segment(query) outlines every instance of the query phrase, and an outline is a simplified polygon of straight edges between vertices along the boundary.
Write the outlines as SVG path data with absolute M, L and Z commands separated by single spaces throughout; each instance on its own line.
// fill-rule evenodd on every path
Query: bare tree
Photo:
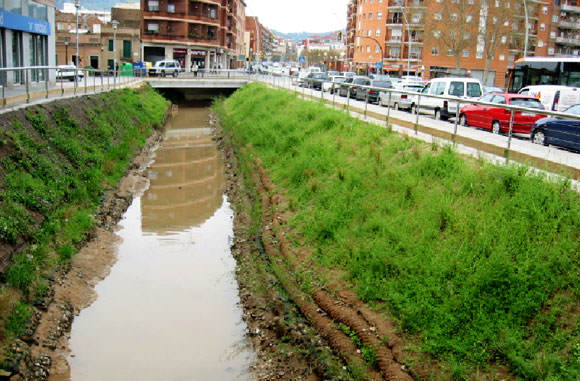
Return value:
M 433 0 L 429 0 L 433 3 L 434 14 L 427 14 L 425 22 L 425 33 L 424 40 L 428 45 L 441 47 L 442 51 L 450 51 L 455 58 L 455 66 L 460 69 L 460 61 L 464 50 L 476 46 L 479 27 L 479 19 L 482 0 L 446 0 L 440 3 Z
M 500 47 L 517 44 L 517 38 L 512 33 L 514 27 L 517 23 L 516 16 L 517 2 L 521 2 L 521 0 L 480 0 L 481 7 L 479 23 L 478 49 L 482 49 L 482 51 L 485 62 L 483 77 L 483 82 L 487 83 L 489 72 L 491 62 L 494 60 L 497 52 Z

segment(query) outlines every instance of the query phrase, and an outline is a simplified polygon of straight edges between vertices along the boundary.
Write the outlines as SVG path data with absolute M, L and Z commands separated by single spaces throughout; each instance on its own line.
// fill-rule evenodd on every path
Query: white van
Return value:
M 479 79 L 459 77 L 446 77 L 444 78 L 437 78 L 428 82 L 421 92 L 421 94 L 438 95 L 448 97 L 459 97 L 467 100 L 476 99 L 482 96 L 483 92 L 482 86 Z M 422 112 L 432 113 L 437 120 L 445 120 L 456 115 L 457 106 L 457 102 L 423 96 L 421 96 L 419 110 L 415 104 L 415 111 Z
M 533 96 L 539 99 L 546 110 L 557 111 L 563 111 L 572 105 L 580 103 L 580 88 L 557 85 L 533 85 L 522 88 L 518 93 L 520 94 Z

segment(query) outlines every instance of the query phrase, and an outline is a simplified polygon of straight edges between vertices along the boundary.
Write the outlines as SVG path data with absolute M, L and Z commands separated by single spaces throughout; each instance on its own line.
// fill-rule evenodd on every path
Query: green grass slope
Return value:
M 66 265 L 82 243 L 95 223 L 94 215 L 106 190 L 115 186 L 126 171 L 134 155 L 144 144 L 153 129 L 161 126 L 168 102 L 150 87 L 136 90 L 126 89 L 39 106 L 33 106 L 21 111 L 3 115 L 0 130 L 0 249 L 15 251 L 8 269 L 2 274 L 3 282 L 0 288 L 0 338 L 4 341 L 22 334 L 31 312 L 30 306 L 36 304 L 45 294 L 54 270 Z
M 291 222 L 314 250 L 315 262 L 326 267 L 346 270 L 362 299 L 385 306 L 399 320 L 401 329 L 420 345 L 418 350 L 438 358 L 454 378 L 470 378 L 475 371 L 499 364 L 508 366 L 513 374 L 526 379 L 580 379 L 580 281 L 580 198 L 565 181 L 554 183 L 529 173 L 523 168 L 495 166 L 481 161 L 463 158 L 451 150 L 401 137 L 383 128 L 365 123 L 318 103 L 300 100 L 290 93 L 254 84 L 245 87 L 215 106 L 225 129 L 232 130 L 240 146 L 250 145 L 266 166 L 274 182 L 286 192 L 297 216 Z

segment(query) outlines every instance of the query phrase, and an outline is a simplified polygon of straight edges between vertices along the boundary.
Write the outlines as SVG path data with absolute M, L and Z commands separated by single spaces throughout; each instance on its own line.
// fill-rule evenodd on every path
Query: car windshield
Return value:
M 576 115 L 580 115 L 580 104 L 576 105 L 574 105 L 570 107 L 565 111 L 563 112 Z
M 511 100 L 510 104 L 514 106 L 518 106 L 522 107 L 539 109 L 543 110 L 544 108 L 542 104 L 539 100 L 530 98 L 515 98 Z
M 404 86 L 403 89 L 407 91 L 413 91 L 420 92 L 423 88 L 423 86 Z
M 388 88 L 392 87 L 391 82 L 389 81 L 373 81 L 372 84 L 372 86 L 382 88 Z

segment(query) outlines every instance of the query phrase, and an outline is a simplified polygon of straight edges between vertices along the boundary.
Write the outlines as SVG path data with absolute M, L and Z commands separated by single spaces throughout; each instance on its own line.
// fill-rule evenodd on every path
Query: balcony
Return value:
M 565 4 L 561 4 L 561 10 L 563 11 L 580 14 L 580 6 L 576 6 Z
M 563 45 L 576 46 L 580 46 L 580 38 L 556 37 L 556 43 L 559 44 Z
M 567 29 L 580 30 L 580 21 L 570 21 L 560 20 L 558 26 L 562 29 Z

